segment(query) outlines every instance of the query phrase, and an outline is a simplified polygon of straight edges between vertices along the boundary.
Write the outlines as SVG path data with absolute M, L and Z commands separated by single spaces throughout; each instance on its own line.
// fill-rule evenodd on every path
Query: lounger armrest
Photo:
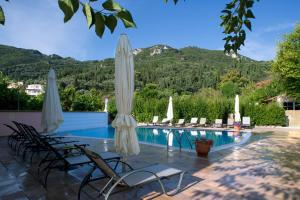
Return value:
M 117 163 L 121 163 L 129 167 L 130 170 L 134 170 L 133 169 L 129 164 L 125 162 L 120 160 L 121 159 L 112 159 L 114 160 L 109 160 L 105 162 L 110 163 L 116 162 Z

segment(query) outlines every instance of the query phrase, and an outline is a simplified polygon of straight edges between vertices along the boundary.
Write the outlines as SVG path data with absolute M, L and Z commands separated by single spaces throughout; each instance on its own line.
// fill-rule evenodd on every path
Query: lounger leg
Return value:
M 176 189 L 173 193 L 165 193 L 169 196 L 172 196 L 178 193 L 181 189 L 181 185 L 183 177 L 185 173 L 186 172 L 182 172 L 181 174 L 180 172 L 179 179 Z
M 55 162 L 56 161 L 58 160 L 54 160 L 52 161 L 51 161 L 49 165 L 46 167 L 48 167 L 45 178 L 44 183 L 44 187 L 47 188 L 47 180 L 51 170 L 52 168 L 53 170 L 52 166 Z
M 40 168 L 43 163 L 47 161 L 46 160 L 50 154 L 49 151 L 46 156 L 41 160 L 38 166 L 38 177 L 40 173 Z
M 93 172 L 94 172 L 96 168 L 94 165 L 93 167 L 87 174 L 82 181 L 79 188 L 78 195 L 78 200 L 80 200 L 81 191 L 83 188 L 89 181 L 91 177 Z

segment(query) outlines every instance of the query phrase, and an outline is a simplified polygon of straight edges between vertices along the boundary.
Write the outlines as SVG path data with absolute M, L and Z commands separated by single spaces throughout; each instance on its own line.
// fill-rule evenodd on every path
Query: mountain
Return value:
M 232 69 L 237 69 L 242 75 L 255 82 L 263 80 L 267 78 L 270 66 L 268 62 L 262 61 L 256 61 L 247 57 L 240 55 L 236 59 L 234 55 L 225 55 L 223 51 L 215 50 L 209 50 L 196 47 L 188 47 L 180 49 L 176 49 L 166 45 L 155 45 L 151 47 L 135 49 L 133 52 L 135 56 L 135 74 L 136 88 L 138 89 L 149 83 L 155 83 L 161 88 L 166 88 L 173 89 L 179 93 L 186 92 L 194 92 L 206 87 L 216 87 L 219 82 L 221 76 Z M 65 87 L 69 85 L 73 85 L 78 89 L 88 89 L 95 88 L 106 93 L 112 93 L 114 86 L 114 59 L 110 58 L 98 61 L 78 61 L 72 58 L 64 58 L 58 55 L 45 55 L 36 50 L 30 50 L 12 47 L 10 46 L 0 45 L 0 70 L 14 80 L 24 81 L 26 83 L 45 83 L 47 72 L 51 66 L 56 70 L 58 81 L 61 87 Z

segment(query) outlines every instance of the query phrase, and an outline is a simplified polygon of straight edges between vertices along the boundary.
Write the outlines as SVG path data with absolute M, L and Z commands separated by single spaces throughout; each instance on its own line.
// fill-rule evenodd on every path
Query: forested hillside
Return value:
M 195 47 L 189 47 L 178 49 L 163 45 L 157 45 L 148 48 L 138 49 L 134 50 L 135 58 L 136 89 L 140 89 L 148 83 L 152 83 L 157 84 L 159 88 L 172 89 L 179 94 L 184 93 L 193 93 L 200 89 L 209 87 L 216 88 L 220 82 L 221 77 L 229 71 L 235 68 L 246 80 L 255 82 L 268 78 L 269 63 L 262 61 L 256 61 L 240 55 L 239 59 L 235 59 L 230 56 L 224 55 L 223 51 L 211 50 L 203 49 Z M 0 71 L 9 76 L 13 80 L 23 81 L 26 83 L 45 83 L 46 74 L 51 66 L 56 70 L 59 84 L 61 88 L 73 85 L 76 90 L 89 90 L 93 88 L 100 90 L 104 93 L 109 93 L 113 92 L 114 80 L 114 60 L 110 58 L 99 61 L 78 61 L 72 58 L 63 58 L 57 55 L 53 55 L 47 56 L 35 50 L 28 50 L 8 46 L 0 45 Z

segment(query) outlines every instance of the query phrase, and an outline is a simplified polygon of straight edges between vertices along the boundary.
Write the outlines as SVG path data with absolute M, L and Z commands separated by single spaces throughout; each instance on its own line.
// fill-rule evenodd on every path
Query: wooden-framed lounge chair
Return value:
M 111 160 L 113 162 L 121 163 L 129 168 L 129 171 L 125 172 L 120 172 L 122 173 L 116 171 L 116 164 L 113 169 L 109 164 L 109 163 L 104 160 L 102 156 L 86 148 L 79 147 L 85 154 L 94 164 L 95 166 L 85 177 L 89 177 L 93 174 L 94 170 L 99 169 L 104 175 L 108 180 L 104 187 L 100 190 L 99 195 L 103 195 L 106 200 L 108 199 L 110 195 L 121 191 L 114 191 L 118 186 L 122 186 L 123 190 L 141 187 L 142 186 L 154 182 L 159 182 L 163 193 L 169 195 L 174 195 L 181 190 L 181 183 L 185 172 L 179 169 L 169 167 L 165 165 L 159 164 L 155 164 L 145 167 L 137 169 L 133 169 L 129 164 L 121 161 Z M 179 176 L 179 180 L 175 191 L 171 194 L 166 193 L 162 180 L 168 178 L 172 177 L 177 175 Z M 78 197 L 80 200 L 80 193 L 78 193 Z
M 228 118 L 227 121 L 227 127 L 231 128 L 234 127 L 234 120 L 232 118 Z
M 206 125 L 206 120 L 207 122 L 206 118 L 200 118 L 199 125 L 200 126 L 205 127 Z
M 250 117 L 242 117 L 242 127 L 245 127 L 250 128 L 251 126 L 251 124 Z
M 180 119 L 179 118 L 178 123 L 174 124 L 177 126 L 183 126 L 185 122 L 185 119 Z
M 197 117 L 193 117 L 192 119 L 191 117 L 191 120 L 189 124 L 187 125 L 192 126 L 197 126 L 198 120 L 198 118 Z
M 154 116 L 152 121 L 152 125 L 157 125 L 158 123 L 159 117 L 158 116 Z
M 223 120 L 221 119 L 215 119 L 214 127 L 219 128 L 223 127 Z

